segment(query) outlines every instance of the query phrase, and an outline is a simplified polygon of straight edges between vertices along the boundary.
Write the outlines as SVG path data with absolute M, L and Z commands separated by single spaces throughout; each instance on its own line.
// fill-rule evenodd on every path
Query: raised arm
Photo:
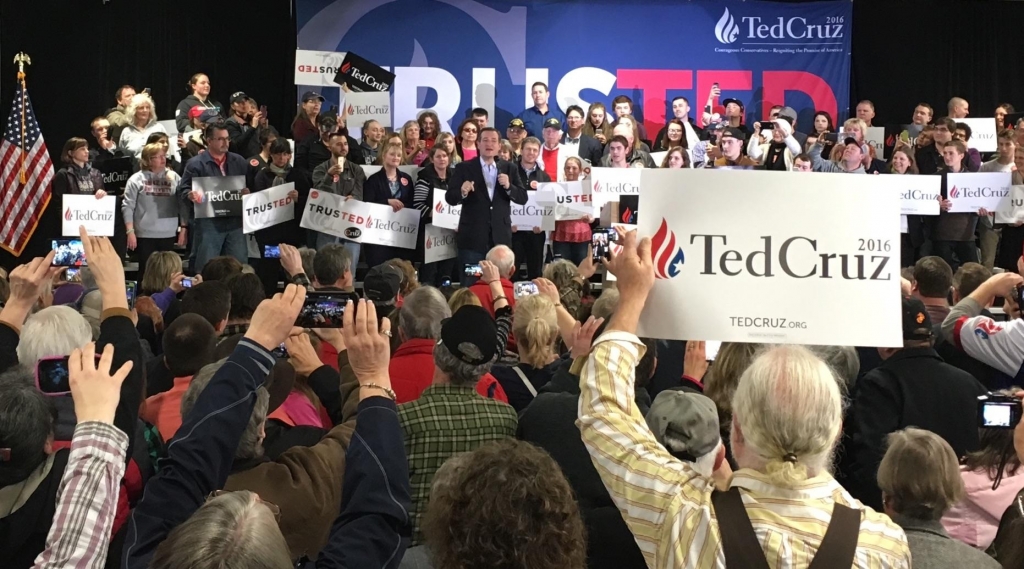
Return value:
M 20 340 L 19 333 L 33 306 L 39 298 L 41 294 L 61 268 L 51 266 L 55 252 L 51 251 L 44 257 L 38 257 L 26 264 L 16 267 L 9 275 L 10 296 L 0 312 L 0 373 L 18 365 L 17 348 Z
M 954 306 L 943 322 L 941 328 L 944 338 L 972 357 L 1011 376 L 1017 375 L 1022 365 L 1020 355 L 1024 350 L 1024 319 L 1012 318 L 1005 322 L 996 322 L 988 317 L 980 315 L 983 307 L 988 306 L 996 296 L 1007 298 L 1004 308 L 1016 307 L 1015 288 L 1024 285 L 1024 280 L 1020 275 L 1008 272 L 994 275 L 981 285 L 973 292 Z

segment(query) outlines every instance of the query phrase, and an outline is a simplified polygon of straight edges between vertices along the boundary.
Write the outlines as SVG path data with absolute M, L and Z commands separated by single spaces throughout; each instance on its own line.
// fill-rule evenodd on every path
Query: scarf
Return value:
M 284 167 L 277 167 L 272 162 L 268 164 L 267 169 L 271 171 L 275 176 L 271 186 L 278 186 L 287 183 L 286 179 L 291 170 L 291 166 L 287 165 Z

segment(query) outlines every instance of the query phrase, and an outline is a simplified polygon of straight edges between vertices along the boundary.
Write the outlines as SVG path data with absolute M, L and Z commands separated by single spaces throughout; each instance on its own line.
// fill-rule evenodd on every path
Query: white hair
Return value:
M 740 467 L 763 471 L 774 484 L 791 487 L 828 469 L 842 423 L 842 400 L 839 386 L 829 366 L 803 346 L 778 346 L 760 354 L 742 375 L 732 401 L 733 412 L 732 437 L 736 459 Z
M 408 296 L 404 297 L 403 305 L 399 312 L 399 328 L 405 341 L 413 339 L 440 339 L 441 320 L 451 317 L 451 310 L 446 301 L 443 294 L 436 288 L 428 286 L 423 286 L 411 292 Z
M 490 262 L 496 266 L 499 272 L 500 276 L 508 278 L 511 275 L 516 264 L 515 259 L 515 255 L 510 247 L 503 245 L 497 245 L 487 252 L 486 260 Z
M 17 352 L 20 363 L 33 368 L 37 361 L 45 357 L 70 355 L 74 349 L 82 347 L 93 340 L 92 329 L 84 317 L 69 306 L 58 305 L 49 307 L 39 311 L 28 318 L 21 332 Z
M 720 439 L 713 450 L 697 458 L 692 464 L 693 468 L 701 475 L 705 477 L 711 477 L 714 471 L 715 464 L 719 453 L 723 446 L 723 444 Z
M 143 92 L 133 96 L 125 110 L 125 114 L 129 119 L 130 124 L 134 125 L 136 112 L 138 107 L 145 104 L 149 104 L 151 116 L 149 124 L 152 124 L 158 121 L 154 101 L 148 94 Z

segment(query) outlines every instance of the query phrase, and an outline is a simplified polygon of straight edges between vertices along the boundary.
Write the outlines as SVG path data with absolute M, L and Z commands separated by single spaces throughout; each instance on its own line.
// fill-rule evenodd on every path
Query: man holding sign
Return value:
M 445 197 L 448 205 L 463 205 L 457 237 L 459 264 L 474 264 L 484 259 L 487 252 L 496 245 L 511 246 L 512 239 L 511 216 L 511 203 L 526 205 L 528 197 L 515 164 L 497 158 L 500 146 L 500 135 L 495 128 L 486 128 L 481 131 L 479 141 L 479 158 L 462 162 L 456 166 Z M 469 285 L 471 279 L 463 275 L 463 283 Z
M 960 140 L 951 140 L 942 146 L 941 151 L 945 166 L 940 172 L 942 177 L 942 191 L 941 211 L 933 230 L 934 253 L 944 259 L 955 272 L 961 264 L 969 262 L 978 262 L 977 250 L 974 243 L 974 236 L 979 214 L 987 216 L 989 212 L 984 208 L 976 209 L 964 205 L 979 188 L 974 188 L 969 185 L 957 184 L 953 175 L 963 172 L 963 163 L 967 150 L 966 145 Z
M 339 131 L 330 134 L 328 139 L 331 158 L 315 167 L 312 176 L 313 188 L 325 192 L 341 196 L 347 199 L 363 200 L 364 172 L 360 165 L 348 160 L 350 150 L 348 137 Z M 345 240 L 329 234 L 315 231 L 315 246 L 317 250 L 328 244 L 342 242 L 352 257 L 355 263 L 358 263 L 360 254 L 360 244 L 356 242 Z
M 230 139 L 227 129 L 221 121 L 207 126 L 204 133 L 207 144 L 207 151 L 189 160 L 176 193 L 188 212 L 193 212 L 192 251 L 190 266 L 193 271 L 199 272 L 209 259 L 222 255 L 231 255 L 244 264 L 248 262 L 246 239 L 243 233 L 240 207 L 237 216 L 232 216 L 201 218 L 194 215 L 197 204 L 209 203 L 214 196 L 205 194 L 200 187 L 194 187 L 194 180 L 200 178 L 242 177 L 243 183 L 248 170 L 248 162 L 241 156 L 228 151 Z M 240 194 L 247 194 L 249 190 L 243 187 Z

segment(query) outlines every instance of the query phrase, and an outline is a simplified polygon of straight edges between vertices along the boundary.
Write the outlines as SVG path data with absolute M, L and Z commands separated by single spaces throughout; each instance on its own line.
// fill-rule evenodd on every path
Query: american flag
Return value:
M 54 176 L 54 169 L 32 108 L 23 82 L 19 82 L 3 140 L 0 144 L 0 226 L 0 246 L 16 256 L 20 255 L 34 231 L 41 216 L 49 202 L 51 194 L 50 184 Z M 22 181 L 22 164 L 24 164 L 25 182 Z M 22 127 L 22 115 L 24 109 L 24 133 Z

